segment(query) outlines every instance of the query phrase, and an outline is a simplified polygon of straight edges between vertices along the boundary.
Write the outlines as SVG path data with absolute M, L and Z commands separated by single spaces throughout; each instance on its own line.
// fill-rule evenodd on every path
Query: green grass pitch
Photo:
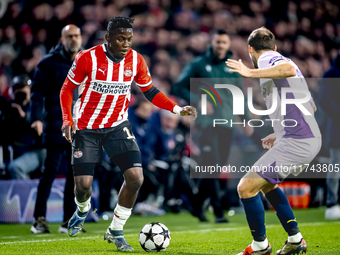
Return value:
M 197 219 L 186 213 L 181 213 L 155 217 L 146 217 L 132 216 L 126 224 L 124 232 L 128 243 L 133 246 L 135 250 L 132 254 L 146 254 L 139 245 L 138 236 L 141 229 L 147 222 L 158 221 L 163 223 L 170 229 L 172 238 L 169 248 L 161 253 L 166 254 L 237 254 L 252 242 L 252 238 L 246 222 L 245 215 L 235 215 L 229 218 L 231 222 L 222 224 L 208 223 L 199 223 Z M 110 254 L 117 253 L 115 246 L 103 240 L 103 234 L 111 221 L 102 220 L 97 223 L 85 223 L 84 227 L 88 232 L 72 239 L 65 234 L 56 233 L 60 224 L 50 224 L 51 234 L 45 234 L 35 235 L 30 233 L 30 224 L 0 224 L 0 254 L 19 254 L 23 255 L 30 254 Z M 294 211 L 301 231 L 307 242 L 309 254 L 340 254 L 340 221 L 324 221 L 324 208 L 317 209 L 299 210 Z M 274 212 L 268 211 L 266 215 L 267 236 L 273 248 L 273 254 L 282 247 L 287 237 Z M 208 217 L 212 223 L 214 216 L 208 213 Z

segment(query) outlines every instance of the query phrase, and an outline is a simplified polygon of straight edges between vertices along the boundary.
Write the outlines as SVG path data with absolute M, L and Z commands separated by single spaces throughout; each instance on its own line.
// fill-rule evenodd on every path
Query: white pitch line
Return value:
M 0 243 L 0 245 L 11 244 L 31 243 L 49 242 L 64 241 L 74 241 L 87 239 L 91 239 L 101 237 L 103 236 L 95 235 L 96 236 L 91 235 L 93 236 L 81 237 L 76 238 L 68 237 L 70 238 L 52 239 L 46 239 L 36 240 L 22 241 L 18 241 L 10 242 Z M 128 235 L 123 235 L 126 236 L 133 236 L 137 234 L 126 234 Z
M 19 241 L 0 243 L 0 245 L 11 244 L 16 244 L 35 243 L 46 242 L 67 241 L 74 241 L 90 239 L 101 237 L 103 236 L 96 235 L 95 236 L 91 236 L 74 238 L 68 237 L 70 238 L 54 239 L 30 240 L 31 241 Z M 182 234 L 187 233 L 201 233 L 217 231 L 232 231 L 241 229 L 245 228 L 249 228 L 246 226 L 241 226 L 243 227 L 225 228 L 209 229 L 182 231 L 171 231 L 172 235 L 174 233 L 178 233 Z M 324 222 L 304 223 L 300 223 L 299 226 L 318 226 L 327 225 L 340 224 L 340 221 L 331 221 L 329 222 Z M 273 224 L 269 225 L 266 225 L 266 228 L 273 228 L 281 226 L 280 224 Z M 138 236 L 138 234 L 127 234 L 126 237 L 133 236 Z M 13 238 L 20 237 L 18 236 L 13 236 Z
M 38 234 L 34 236 L 37 236 L 35 237 L 42 238 L 43 237 L 44 238 L 47 236 L 44 234 Z M 50 237 L 51 236 L 60 236 L 60 234 L 49 234 L 48 236 Z
M 93 239 L 95 237 L 99 237 L 97 236 L 87 236 L 89 237 L 74 238 L 70 238 L 54 239 L 43 239 L 39 240 L 23 241 L 10 242 L 4 243 L 0 243 L 1 244 L 12 244 L 29 243 L 34 243 L 47 242 L 64 241 L 74 241 L 82 239 Z

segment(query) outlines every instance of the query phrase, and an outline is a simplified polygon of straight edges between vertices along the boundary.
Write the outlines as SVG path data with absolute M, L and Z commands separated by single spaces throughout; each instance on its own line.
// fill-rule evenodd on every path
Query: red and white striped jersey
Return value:
M 151 77 L 144 59 L 139 53 L 132 49 L 129 50 L 124 58 L 117 64 L 106 56 L 106 45 L 102 44 L 94 47 L 90 49 L 79 52 L 75 59 L 67 77 L 70 81 L 76 85 L 81 85 L 81 95 L 74 107 L 74 121 L 76 121 L 76 126 L 78 130 L 87 129 L 94 129 L 112 127 L 116 126 L 127 120 L 128 114 L 127 110 L 130 102 L 131 90 L 131 84 L 133 80 L 139 87 L 146 87 L 152 84 Z

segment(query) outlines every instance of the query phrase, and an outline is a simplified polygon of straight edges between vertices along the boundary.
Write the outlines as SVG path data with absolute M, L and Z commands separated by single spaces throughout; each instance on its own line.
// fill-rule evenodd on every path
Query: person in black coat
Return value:
M 35 221 L 30 230 L 34 233 L 49 233 L 49 229 L 46 221 L 46 206 L 53 182 L 57 174 L 62 171 L 62 165 L 63 159 L 66 159 L 68 167 L 67 175 L 64 194 L 64 215 L 63 222 L 58 232 L 67 232 L 67 224 L 75 209 L 74 196 L 74 181 L 70 163 L 71 159 L 71 147 L 67 141 L 62 137 L 61 126 L 62 128 L 62 114 L 59 97 L 61 88 L 76 55 L 80 49 L 82 41 L 80 29 L 74 25 L 68 25 L 63 28 L 61 36 L 61 42 L 46 55 L 38 65 L 34 77 L 31 92 L 32 122 L 32 126 L 43 139 L 43 144 L 47 151 L 47 156 L 45 162 L 45 170 L 40 180 L 38 188 L 37 197 L 34 214 Z M 74 101 L 77 100 L 78 95 L 74 95 Z
M 319 101 L 321 106 L 329 117 L 328 125 L 327 127 L 328 145 L 330 153 L 330 167 L 327 173 L 326 185 L 327 187 L 327 198 L 326 202 L 327 208 L 325 212 L 325 219 L 340 219 L 340 207 L 338 203 L 339 182 L 340 176 L 339 168 L 340 156 L 340 136 L 339 132 L 340 128 L 340 103 L 339 99 L 340 93 L 339 79 L 340 75 L 340 54 L 335 60 L 330 70 L 325 73 L 323 77 L 323 81 L 319 93 Z

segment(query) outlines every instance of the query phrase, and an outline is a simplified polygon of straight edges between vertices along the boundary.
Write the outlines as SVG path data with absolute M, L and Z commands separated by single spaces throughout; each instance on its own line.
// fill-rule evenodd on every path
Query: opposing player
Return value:
M 72 160 L 75 183 L 75 201 L 78 207 L 68 224 L 68 232 L 70 236 L 77 236 L 80 231 L 91 206 L 91 188 L 95 166 L 102 161 L 103 146 L 112 161 L 120 167 L 125 179 L 120 191 L 112 222 L 104 235 L 104 240 L 115 244 L 120 251 L 133 251 L 132 247 L 127 243 L 123 235 L 123 227 L 130 215 L 138 193 L 143 181 L 140 152 L 129 123 L 127 110 L 130 102 L 131 83 L 134 81 L 144 93 L 145 97 L 157 106 L 182 116 L 192 115 L 195 120 L 197 114 L 196 109 L 190 106 L 180 107 L 168 98 L 154 86 L 144 58 L 131 48 L 133 33 L 132 27 L 133 19 L 116 16 L 109 21 L 105 38 L 107 42 L 103 44 L 81 52 L 77 55 L 62 88 L 60 97 L 63 115 L 63 123 L 62 132 L 66 139 L 72 143 Z M 71 113 L 72 91 L 81 86 L 80 96 L 74 108 L 74 120 Z M 73 137 L 70 136 L 72 128 Z
M 261 140 L 263 147 L 269 149 L 254 165 L 251 172 L 247 173 L 240 181 L 238 185 L 238 192 L 244 207 L 248 223 L 253 237 L 253 243 L 238 255 L 252 255 L 270 254 L 272 249 L 266 237 L 265 220 L 265 212 L 259 192 L 262 191 L 274 208 L 281 223 L 288 235 L 288 239 L 282 249 L 277 251 L 277 254 L 299 254 L 307 251 L 307 245 L 301 234 L 295 217 L 286 197 L 277 184 L 281 183 L 290 173 L 297 175 L 303 169 L 304 165 L 310 163 L 320 150 L 321 146 L 321 135 L 314 116 L 315 106 L 312 99 L 303 105 L 311 115 L 304 115 L 296 105 L 292 104 L 287 105 L 287 115 L 281 116 L 281 98 L 284 88 L 295 88 L 308 91 L 307 85 L 298 67 L 289 59 L 276 52 L 275 37 L 268 29 L 262 27 L 253 31 L 248 39 L 250 57 L 256 69 L 248 69 L 240 60 L 227 60 L 227 66 L 231 67 L 233 72 L 237 72 L 246 77 L 260 78 L 261 90 L 268 109 L 271 109 L 276 92 L 279 94 L 277 109 L 269 115 L 273 122 L 274 133 Z M 285 94 L 290 99 L 301 97 L 294 92 Z M 282 121 L 286 122 L 288 127 L 282 127 Z

